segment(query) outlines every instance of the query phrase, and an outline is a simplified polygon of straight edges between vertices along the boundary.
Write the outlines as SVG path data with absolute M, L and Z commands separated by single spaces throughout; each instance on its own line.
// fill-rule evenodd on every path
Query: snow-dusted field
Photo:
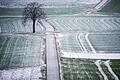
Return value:
M 30 35 L 21 34 L 20 36 L 16 35 L 18 36 L 13 35 L 15 36 L 6 36 L 8 35 L 4 36 L 5 35 L 0 36 L 0 80 L 19 80 L 17 79 L 22 80 L 38 80 L 40 76 L 41 78 L 42 76 L 42 71 L 41 73 L 42 65 L 43 67 L 45 63 L 44 58 L 43 52 L 44 46 L 44 42 L 42 38 L 40 36 Z
M 120 23 L 120 17 L 118 16 L 114 16 L 115 15 L 111 16 L 93 16 L 89 17 L 91 16 L 87 17 L 88 16 L 84 17 L 80 17 L 76 16 L 76 17 L 71 16 L 73 17 L 70 17 L 66 16 L 68 17 L 63 16 L 59 17 L 51 17 L 51 19 L 49 21 L 55 26 L 57 31 L 65 31 L 63 32 L 70 31 L 88 31 L 86 32 L 91 31 L 109 31 L 120 30 L 120 25 L 119 27 Z
M 104 6 L 111 0 L 10 0 L 4 1 L 12 4 L 7 7 L 2 5 L 0 11 L 0 80 L 44 80 L 38 78 L 44 78 L 46 69 L 47 69 L 47 79 L 55 80 L 52 78 L 58 78 L 61 74 L 65 80 L 120 80 L 120 31 L 119 33 L 120 27 L 120 17 L 115 15 L 99 14 L 89 14 L 95 12 L 99 10 Z M 23 18 L 21 18 L 22 10 L 25 5 L 21 3 L 27 3 L 33 1 L 40 2 L 45 4 L 44 9 L 47 15 L 52 15 L 48 19 L 49 23 L 42 21 L 45 28 L 38 23 L 36 23 L 36 33 L 32 35 L 32 21 L 29 20 L 24 27 L 22 23 Z M 51 25 L 53 25 L 56 31 L 61 32 L 54 34 L 54 30 Z M 60 66 L 56 62 L 60 57 Z M 59 71 L 58 66 L 62 69 L 59 76 Z M 47 66 L 46 66 L 45 62 L 47 60 Z M 59 56 L 57 52 L 61 54 Z M 20 6 L 22 6 L 21 8 L 20 10 Z M 41 31 L 43 34 L 41 35 Z M 43 33 L 48 32 L 45 34 Z
M 120 38 L 120 33 L 118 32 L 120 23 L 120 19 L 119 17 L 111 16 L 105 16 L 99 17 L 101 16 L 85 17 L 72 17 L 68 16 L 62 17 L 63 16 L 59 17 L 50 17 L 50 18 L 49 22 L 53 24 L 56 29 L 56 31 L 59 31 L 57 38 L 57 42 L 59 42 L 59 49 L 61 54 L 62 52 L 62 62 L 63 76 L 65 80 L 77 80 L 82 79 L 87 80 L 91 79 L 94 80 L 99 79 L 104 80 L 104 79 L 108 80 L 113 79 L 118 80 L 120 74 L 119 71 L 119 61 L 120 46 L 119 42 Z M 24 79 L 28 79 L 31 77 L 30 75 L 33 75 L 34 70 L 40 72 L 35 72 L 36 76 L 33 80 L 39 77 L 36 75 L 41 75 L 40 70 L 41 64 L 45 62 L 41 60 L 40 61 L 41 50 L 44 51 L 40 48 L 43 42 L 40 36 L 35 34 L 36 35 L 27 36 L 18 36 L 17 38 L 18 33 L 16 36 L 7 36 L 1 35 L 0 39 L 1 43 L 0 44 L 1 46 L 0 51 L 3 55 L 1 58 L 1 62 L 0 66 L 1 70 L 0 71 L 1 75 L 0 78 L 4 80 L 4 79 L 8 80 L 12 78 L 13 79 L 19 79 L 23 78 L 23 74 L 31 74 L 26 77 L 24 77 Z M 32 32 L 32 24 L 29 20 L 25 28 L 22 24 L 22 19 L 20 18 L 15 18 L 9 17 L 11 18 L 2 17 L 0 20 L 1 24 L 0 25 L 0 31 L 3 32 L 10 32 L 21 33 L 21 35 L 22 35 L 22 32 L 26 33 L 27 32 Z M 38 22 L 36 28 L 37 32 L 41 32 L 45 30 Z M 48 25 L 47 31 L 50 31 L 49 27 Z M 118 59 L 118 60 L 114 60 L 114 59 Z M 14 74 L 18 74 L 18 76 L 16 75 Z M 46 25 L 44 22 L 43 23 Z M 112 31 L 117 31 L 115 32 Z M 99 57 L 98 59 L 96 58 Z M 107 60 L 109 59 L 110 61 Z M 34 67 L 35 69 L 32 68 Z M 37 68 L 39 67 L 40 69 Z
M 32 32 L 32 20 L 28 20 L 28 23 L 27 21 L 25 27 L 23 24 L 23 18 L 21 17 L 0 17 L 0 32 L 4 32 L 8 33 L 12 32 L 17 33 L 21 33 Z M 36 23 L 36 32 L 40 32 L 44 30 L 45 30 L 43 26 L 40 25 L 40 23 Z
M 61 32 L 57 34 L 57 43 L 56 43 L 59 49 L 57 49 L 61 54 L 61 60 L 63 75 L 64 80 L 119 80 L 120 76 L 120 62 L 119 64 L 120 56 L 120 33 L 118 32 L 120 29 L 120 17 L 115 15 L 111 16 L 106 15 L 104 16 L 96 15 L 98 16 L 87 16 L 83 17 L 77 16 L 58 16 L 50 17 L 48 21 L 53 25 L 54 25 L 56 31 Z M 23 36 L 17 36 L 18 34 L 13 34 L 14 36 L 0 35 L 0 66 L 0 79 L 2 80 L 27 79 L 38 80 L 39 77 L 42 77 L 41 68 L 42 70 L 42 65 L 45 66 L 44 64 L 44 60 L 43 60 L 45 55 L 42 55 L 43 49 L 43 43 L 45 44 L 43 40 L 39 34 L 38 33 L 46 30 L 45 29 L 45 28 L 38 23 L 36 23 L 36 31 L 38 35 L 34 34 L 35 35 L 30 35 L 26 32 L 32 32 L 32 21 L 28 21 L 28 22 L 25 27 L 22 24 L 22 18 L 14 17 L 0 17 L 0 32 L 4 33 L 5 32 L 7 33 L 12 32 L 17 33 L 21 33 Z M 44 22 L 42 23 L 47 26 L 46 29 L 48 35 L 50 31 L 54 33 L 54 30 L 51 31 L 48 25 Z M 49 46 L 51 45 L 49 39 L 49 38 L 44 36 L 44 38 L 48 38 Z M 46 48 L 49 50 L 54 49 L 50 48 Z M 27 34 L 27 36 L 23 34 L 22 33 L 26 33 Z M 117 32 L 112 32 L 115 31 Z
M 58 36 L 58 40 L 60 48 L 61 48 L 61 52 L 80 53 L 94 53 L 92 54 L 101 53 L 105 54 L 110 53 L 120 53 L 120 42 L 119 44 L 120 37 L 119 39 L 120 34 L 119 32 L 113 33 L 115 32 L 97 32 L 89 33 L 89 34 L 85 32 L 73 32 L 69 33 L 65 32 L 67 33 L 60 33 Z
M 59 42 L 58 47 L 59 45 L 59 50 L 61 54 L 61 60 L 63 72 L 63 78 L 66 80 L 83 80 L 81 79 L 88 80 L 113 80 L 119 80 L 120 76 L 119 70 L 120 70 L 119 66 L 120 64 L 119 62 L 120 58 L 120 45 L 119 40 L 120 40 L 119 36 L 120 36 L 119 32 L 90 32 L 92 33 L 84 32 L 70 32 L 72 33 L 67 32 L 59 33 L 57 42 Z
M 61 63 L 62 63 L 63 72 L 63 76 L 65 80 L 113 80 L 111 79 L 115 80 L 119 80 L 120 76 L 119 69 L 120 71 L 120 68 L 118 67 L 120 63 L 119 60 L 97 60 L 87 59 L 83 59 L 67 58 L 60 58 L 62 59 Z M 118 65 L 115 65 L 116 64 Z

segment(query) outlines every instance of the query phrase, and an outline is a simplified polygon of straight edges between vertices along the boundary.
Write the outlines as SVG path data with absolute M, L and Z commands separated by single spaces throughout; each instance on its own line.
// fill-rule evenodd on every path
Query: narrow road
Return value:
M 56 43 L 55 39 L 55 35 L 51 33 L 55 30 L 54 29 L 50 24 L 45 21 L 42 21 L 44 26 L 46 27 L 46 33 L 47 31 L 46 36 L 46 55 L 47 61 L 46 59 L 47 65 L 47 80 L 60 80 L 59 69 L 58 57 L 56 51 L 57 53 L 56 48 L 56 44 L 54 43 Z

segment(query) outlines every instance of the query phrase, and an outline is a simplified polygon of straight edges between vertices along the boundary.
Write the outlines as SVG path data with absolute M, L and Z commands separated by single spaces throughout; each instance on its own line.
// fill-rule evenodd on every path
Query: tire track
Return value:
M 104 62 L 104 64 L 108 69 L 110 73 L 114 76 L 115 80 L 119 80 L 119 79 L 115 73 L 113 72 L 112 67 L 111 69 L 109 62 L 110 64 L 110 60 L 108 60 Z
M 102 60 L 97 60 L 95 63 L 98 68 L 98 69 L 104 78 L 104 80 L 108 80 L 108 78 L 106 74 L 104 72 L 101 66 L 99 65 L 101 64 L 100 61 Z
M 88 32 L 85 36 L 85 38 L 88 44 L 92 51 L 92 52 L 96 54 L 96 51 L 92 45 L 88 38 L 89 34 Z
M 83 43 L 82 39 L 81 39 L 83 35 L 83 33 L 81 34 L 82 33 L 78 33 L 78 37 L 77 37 L 82 51 L 86 53 L 88 53 L 87 49 L 86 48 Z

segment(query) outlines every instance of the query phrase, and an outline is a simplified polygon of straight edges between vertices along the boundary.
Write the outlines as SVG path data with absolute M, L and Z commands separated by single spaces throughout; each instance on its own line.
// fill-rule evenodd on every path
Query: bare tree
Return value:
M 4 1 L 5 0 L 1 0 L 3 1 L 0 1 L 0 6 L 4 6 L 8 7 L 9 5 L 9 3 Z
M 42 7 L 43 5 L 36 2 L 33 2 L 26 5 L 28 6 L 24 8 L 24 13 L 23 11 L 24 19 L 23 23 L 25 24 L 29 18 L 30 19 L 31 19 L 33 23 L 33 33 L 35 33 L 35 25 L 37 18 L 38 20 L 45 19 L 46 18 L 46 14 L 44 12 Z M 42 23 L 41 22 L 41 24 L 42 24 Z

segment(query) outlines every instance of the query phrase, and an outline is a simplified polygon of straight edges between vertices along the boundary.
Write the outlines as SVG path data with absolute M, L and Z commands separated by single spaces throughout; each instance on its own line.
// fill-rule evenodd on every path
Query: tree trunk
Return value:
M 33 33 L 35 33 L 35 24 L 36 20 L 33 20 Z

